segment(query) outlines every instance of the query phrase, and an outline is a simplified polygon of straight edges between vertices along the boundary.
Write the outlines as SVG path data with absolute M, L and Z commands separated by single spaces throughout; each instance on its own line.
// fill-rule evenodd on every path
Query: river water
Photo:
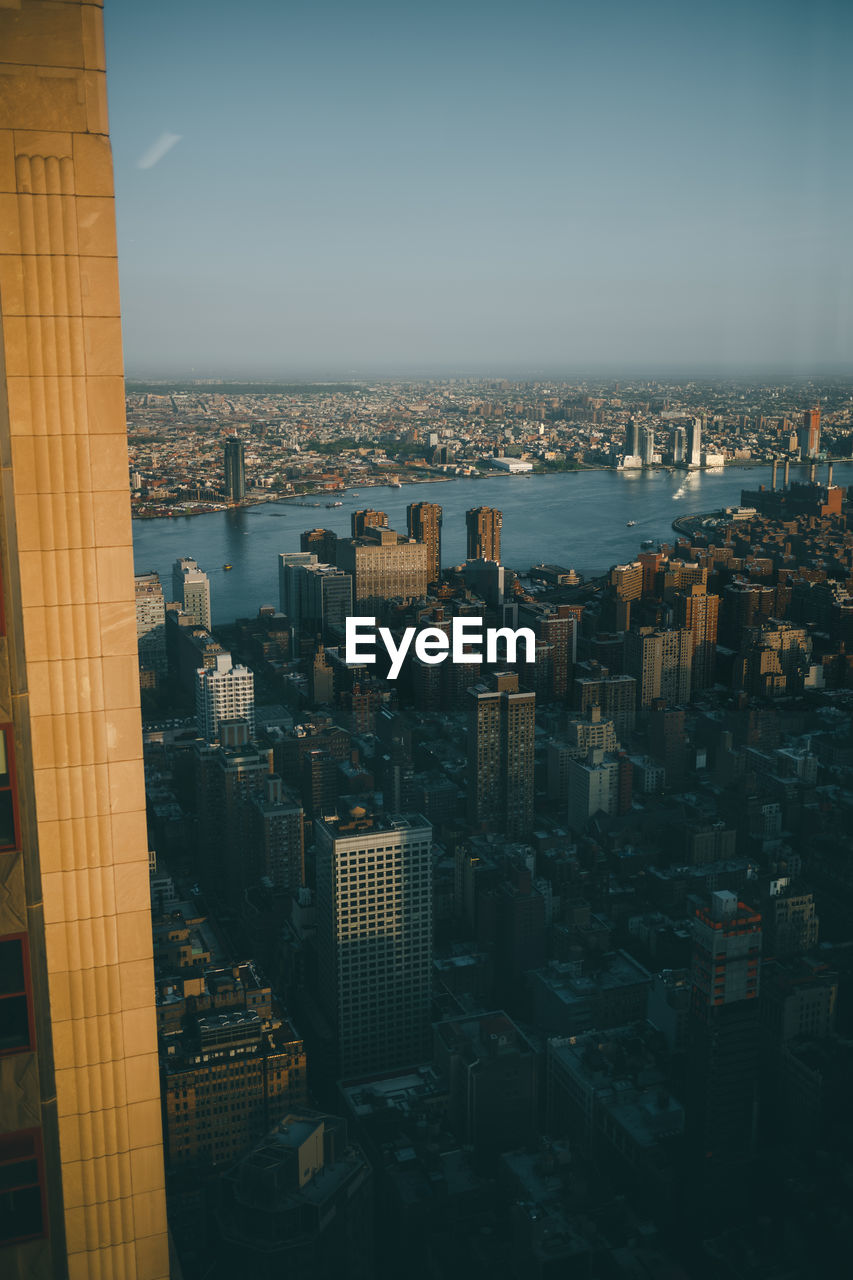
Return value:
M 508 567 L 522 571 L 540 562 L 562 564 L 586 576 L 601 574 L 613 564 L 634 558 L 643 540 L 668 541 L 674 537 L 670 522 L 677 517 L 739 504 L 741 489 L 770 483 L 770 467 L 728 467 L 724 470 L 668 473 L 664 470 L 621 472 L 611 470 L 499 477 L 362 489 L 337 495 L 343 505 L 328 510 L 324 499 L 305 498 L 197 516 L 133 521 L 133 534 L 136 571 L 157 570 L 168 598 L 171 593 L 171 567 L 179 556 L 193 556 L 210 577 L 213 620 L 220 623 L 255 614 L 262 604 L 278 604 L 277 553 L 299 549 L 300 532 L 318 526 L 349 537 L 351 511 L 370 506 L 388 512 L 390 527 L 406 532 L 406 507 L 410 502 L 432 501 L 443 506 L 442 565 L 462 563 L 466 550 L 465 510 L 475 506 L 495 506 L 503 512 L 502 560 Z M 853 483 L 853 463 L 834 464 L 834 482 L 845 486 Z M 791 467 L 791 479 L 807 478 L 807 467 Z M 827 468 L 821 465 L 818 474 L 824 480 Z

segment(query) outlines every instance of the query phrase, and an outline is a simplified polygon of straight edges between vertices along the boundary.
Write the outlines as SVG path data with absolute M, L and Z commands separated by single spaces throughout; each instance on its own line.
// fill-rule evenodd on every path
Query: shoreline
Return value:
M 613 472 L 619 474 L 639 474 L 664 471 L 687 475 L 703 472 L 718 474 L 732 468 L 754 469 L 773 466 L 765 460 L 730 460 L 722 467 L 698 468 L 674 467 L 666 463 L 626 471 L 604 464 L 582 464 L 577 467 L 556 471 L 533 471 L 516 474 L 501 470 L 458 476 L 440 475 L 408 478 L 402 482 L 357 483 L 330 490 L 320 490 L 297 495 L 293 494 L 245 499 L 239 503 L 218 506 L 205 510 L 181 511 L 170 510 L 148 514 L 131 511 L 131 519 L 140 521 L 191 518 L 213 515 L 265 505 L 284 504 L 300 505 L 319 508 L 330 505 L 326 502 L 309 502 L 303 500 L 313 498 L 333 498 L 362 489 L 405 488 L 414 485 L 495 479 L 520 480 L 531 477 L 545 478 L 594 472 Z M 842 464 L 853 464 L 853 457 L 833 457 L 821 459 L 817 465 Z M 792 466 L 803 467 L 812 466 L 811 462 L 794 462 Z

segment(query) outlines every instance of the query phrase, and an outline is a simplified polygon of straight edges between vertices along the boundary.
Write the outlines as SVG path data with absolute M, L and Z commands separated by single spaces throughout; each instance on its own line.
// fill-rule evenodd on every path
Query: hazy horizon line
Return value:
M 481 381 L 537 382 L 550 381 L 575 384 L 592 380 L 616 382 L 634 380 L 663 383 L 716 382 L 805 382 L 813 380 L 853 380 L 853 364 L 847 368 L 833 365 L 804 367 L 778 366 L 679 367 L 621 366 L 588 366 L 571 370 L 548 367 L 503 368 L 497 367 L 416 367 L 331 369 L 327 367 L 285 372 L 169 370 L 133 370 L 125 373 L 125 383 L 282 385 L 317 384 L 334 385 L 375 382 Z

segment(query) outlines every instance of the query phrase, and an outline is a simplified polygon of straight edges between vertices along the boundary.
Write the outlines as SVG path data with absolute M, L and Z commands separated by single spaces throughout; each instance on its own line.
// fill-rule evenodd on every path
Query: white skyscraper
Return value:
M 335 1028 L 340 1055 L 339 1072 L 345 1077 L 418 1063 L 428 1053 L 432 954 L 432 827 L 418 814 L 381 819 L 354 815 L 350 820 L 315 820 L 318 948 L 320 959 L 320 995 L 326 1013 Z
M 196 674 L 196 715 L 199 732 L 208 742 L 218 739 L 220 721 L 239 718 L 248 721 L 250 735 L 254 735 L 254 679 L 252 671 L 241 665 L 234 665 L 230 653 L 217 654 L 214 666 L 199 669 Z
M 210 629 L 211 623 L 210 587 L 208 576 L 199 567 L 194 559 L 183 557 L 176 561 L 173 568 L 173 591 L 175 600 L 181 603 L 183 611 L 193 617 L 197 625 Z
M 699 417 L 694 417 L 688 430 L 688 457 L 687 459 L 689 468 L 698 468 L 701 464 L 701 453 L 702 419 Z

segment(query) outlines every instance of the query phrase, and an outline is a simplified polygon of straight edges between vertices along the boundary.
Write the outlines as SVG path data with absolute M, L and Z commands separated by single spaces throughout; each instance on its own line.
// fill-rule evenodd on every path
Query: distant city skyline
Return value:
M 537 0 L 525 7 L 474 0 L 407 9 L 372 0 L 356 8 L 333 1 L 323 9 L 258 0 L 239 14 L 219 1 L 135 6 L 114 0 L 105 7 L 127 373 L 131 376 L 329 378 L 466 374 L 549 377 L 586 374 L 849 371 L 853 316 L 853 273 L 846 224 L 853 182 L 843 157 L 853 95 L 846 67 L 853 12 L 838 0 L 802 7 L 793 3 L 723 3 L 705 12 L 655 0 L 641 8 L 618 0 L 598 6 Z

